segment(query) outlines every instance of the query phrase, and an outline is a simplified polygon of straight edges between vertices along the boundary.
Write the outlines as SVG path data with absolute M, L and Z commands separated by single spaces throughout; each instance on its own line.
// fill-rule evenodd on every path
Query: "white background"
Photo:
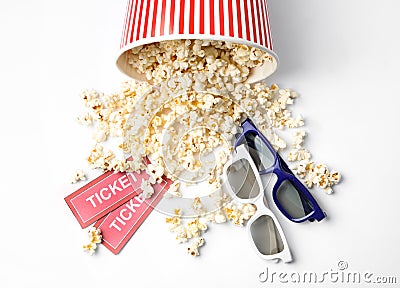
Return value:
M 316 160 L 342 171 L 343 180 L 330 197 L 317 189 L 313 193 L 329 215 L 329 219 L 321 223 L 293 224 L 279 216 L 296 261 L 289 265 L 268 263 L 261 260 L 251 250 L 245 230 L 229 225 L 212 226 L 205 235 L 207 243 L 201 250 L 201 257 L 193 258 L 187 255 L 184 246 L 176 244 L 173 235 L 167 231 L 163 215 L 153 212 L 119 255 L 115 256 L 102 246 L 93 258 L 82 252 L 81 245 L 87 240 L 85 231 L 79 227 L 63 198 L 79 187 L 68 184 L 71 173 L 83 165 L 91 140 L 86 129 L 76 124 L 74 120 L 81 108 L 79 93 L 83 88 L 94 88 L 107 92 L 114 91 L 125 78 L 114 65 L 125 9 L 124 0 L 16 1 L 0 1 L 1 51 L 0 55 L 2 152 L 0 202 L 1 224 L 0 287 L 145 287 L 149 286 L 160 287 L 265 287 L 272 284 L 259 282 L 258 275 L 268 267 L 273 272 L 314 271 L 319 273 L 337 269 L 338 260 L 348 261 L 348 271 L 371 272 L 376 275 L 397 276 L 399 282 L 400 233 L 398 224 L 400 195 L 399 182 L 399 80 L 400 54 L 398 1 L 345 0 L 269 0 L 269 8 L 275 49 L 281 60 L 279 70 L 267 80 L 298 91 L 301 96 L 294 105 L 295 112 L 304 114 L 309 135 L 306 144 Z

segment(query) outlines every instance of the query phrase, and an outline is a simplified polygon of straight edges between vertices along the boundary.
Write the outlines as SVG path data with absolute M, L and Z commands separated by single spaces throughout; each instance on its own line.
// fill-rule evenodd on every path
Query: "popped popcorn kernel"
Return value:
M 148 180 L 142 179 L 142 182 L 140 188 L 141 188 L 143 192 L 142 193 L 143 198 L 147 199 L 151 198 L 154 193 L 154 190 L 151 184 Z
M 225 223 L 227 219 L 225 215 L 222 211 L 221 209 L 214 213 L 210 213 L 209 217 L 206 219 L 210 222 L 213 222 L 218 224 Z
M 72 175 L 71 179 L 71 183 L 74 184 L 80 181 L 82 181 L 86 180 L 86 176 L 83 170 L 78 170 Z
M 199 197 L 195 197 L 192 202 L 191 208 L 194 210 L 192 211 L 194 211 L 200 215 L 200 214 L 204 214 L 205 212 L 205 210 L 203 204 L 200 199 Z
M 187 224 L 188 228 L 188 231 L 192 237 L 198 237 L 202 231 L 208 230 L 206 229 L 208 228 L 207 225 L 204 223 L 200 222 L 198 218 L 194 219 L 196 220 L 191 221 Z
M 168 189 L 165 195 L 171 195 L 177 197 L 182 197 L 182 195 L 179 191 L 180 182 L 178 181 L 176 181 L 172 183 Z
M 102 237 L 101 230 L 98 228 L 94 228 L 94 227 L 87 233 L 89 234 L 89 238 L 90 242 L 98 244 L 101 243 L 102 239 Z
M 76 119 L 79 124 L 89 126 L 93 124 L 93 119 L 92 115 L 88 112 L 85 112 L 87 113 L 81 115 L 76 118 L 78 119 Z
M 224 209 L 225 212 L 228 219 L 234 224 L 238 226 L 241 226 L 254 215 L 256 211 L 256 207 L 252 204 L 242 204 L 236 205 L 232 203 L 229 203 Z
M 310 153 L 307 149 L 301 148 L 299 149 L 294 149 L 290 151 L 287 157 L 288 157 L 288 161 L 293 162 L 295 161 L 308 160 L 311 158 L 311 154 Z
M 170 231 L 172 231 L 180 225 L 181 225 L 181 221 L 180 217 L 167 217 L 166 219 L 166 223 L 169 224 L 170 224 Z
M 188 231 L 187 230 L 184 226 L 180 225 L 179 225 L 173 229 L 172 232 L 175 232 L 176 236 L 176 239 L 178 242 L 179 243 L 187 242 L 191 237 L 191 235 L 188 235 Z
M 194 257 L 199 256 L 199 247 L 203 246 L 205 242 L 204 239 L 205 238 L 199 237 L 198 239 L 197 237 L 187 249 L 188 254 L 189 254 Z
M 102 237 L 101 230 L 97 228 L 94 227 L 88 231 L 88 233 L 89 243 L 82 246 L 85 252 L 89 253 L 89 255 L 93 255 L 95 252 L 97 248 L 97 244 L 100 244 L 102 240 Z
M 83 245 L 83 247 L 84 251 L 88 253 L 90 254 L 88 255 L 92 255 L 94 254 L 96 249 L 97 249 L 97 247 L 96 243 L 87 243 L 89 244 Z

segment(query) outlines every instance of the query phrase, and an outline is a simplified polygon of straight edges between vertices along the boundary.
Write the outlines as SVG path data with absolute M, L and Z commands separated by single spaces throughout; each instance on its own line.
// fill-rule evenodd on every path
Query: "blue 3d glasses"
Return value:
M 294 222 L 314 221 L 315 220 L 320 221 L 327 216 L 322 210 L 307 188 L 298 180 L 282 158 L 275 150 L 266 138 L 255 126 L 250 119 L 246 119 L 241 125 L 243 130 L 236 140 L 235 149 L 239 146 L 244 144 L 247 148 L 257 168 L 260 175 L 273 173 L 277 176 L 277 180 L 272 189 L 272 197 L 276 205 L 285 217 Z

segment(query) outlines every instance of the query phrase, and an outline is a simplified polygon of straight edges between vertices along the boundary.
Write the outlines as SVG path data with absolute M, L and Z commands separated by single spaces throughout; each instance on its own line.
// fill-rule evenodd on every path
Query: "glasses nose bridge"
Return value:
M 293 175 L 288 171 L 290 171 L 289 168 L 283 159 L 279 156 L 277 157 L 275 157 L 275 159 L 274 163 L 272 167 L 273 173 L 275 173 L 278 177 L 279 178 L 283 178 L 287 179 L 291 178 L 290 175 Z

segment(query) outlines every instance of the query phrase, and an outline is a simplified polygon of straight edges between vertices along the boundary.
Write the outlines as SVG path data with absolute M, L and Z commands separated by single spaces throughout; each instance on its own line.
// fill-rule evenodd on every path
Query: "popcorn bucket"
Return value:
M 270 30 L 266 0 L 128 0 L 127 8 L 121 42 L 119 56 L 117 60 L 117 66 L 123 73 L 137 80 L 146 80 L 145 75 L 140 74 L 131 67 L 128 63 L 127 51 L 134 47 L 166 40 L 189 39 L 217 40 L 243 44 L 258 48 L 272 56 L 272 61 L 266 61 L 263 65 L 252 70 L 247 82 L 256 82 L 266 78 L 276 70 L 278 63 L 278 58 L 273 51 L 272 39 Z

